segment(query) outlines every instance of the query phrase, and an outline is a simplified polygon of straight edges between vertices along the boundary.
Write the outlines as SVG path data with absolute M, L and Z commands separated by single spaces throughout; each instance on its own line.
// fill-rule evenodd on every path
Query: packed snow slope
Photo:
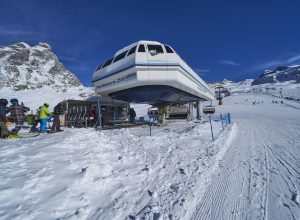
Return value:
M 225 98 L 223 106 L 217 106 L 217 114 L 230 112 L 234 121 L 233 126 L 220 133 L 221 124 L 213 121 L 213 127 L 218 137 L 213 144 L 210 139 L 210 128 L 208 123 L 186 122 L 182 121 L 163 126 L 153 128 L 153 136 L 149 137 L 149 127 L 139 127 L 116 130 L 95 131 L 91 129 L 67 129 L 63 133 L 47 134 L 34 138 L 7 140 L 0 140 L 0 219 L 146 219 L 279 219 L 300 219 L 300 104 L 285 100 L 283 104 L 276 97 L 277 105 L 274 97 L 260 94 L 244 93 Z
M 292 100 L 300 101 L 300 83 L 298 83 L 294 80 L 287 81 L 281 82 L 266 83 L 257 85 L 252 85 L 252 84 L 254 80 L 252 79 L 247 79 L 243 81 L 239 82 L 235 82 L 228 80 L 223 80 L 223 81 L 212 84 L 210 84 L 211 87 L 216 89 L 216 87 L 221 86 L 222 86 L 227 89 L 231 94 L 250 93 L 254 93 L 265 94 Z
M 241 94 L 224 99 L 224 105 L 217 109 L 231 112 L 237 127 L 237 133 L 227 152 L 220 163 L 218 172 L 214 174 L 212 183 L 207 189 L 204 196 L 200 200 L 197 207 L 194 212 L 193 219 L 268 219 L 273 220 L 292 219 L 296 220 L 300 219 L 300 119 L 300 104 L 288 101 L 282 99 L 284 103 L 280 103 L 281 99 L 276 99 L 269 96 L 257 94 Z M 273 100 L 279 103 L 272 103 Z M 252 104 L 256 101 L 255 105 Z
M 106 220 L 119 219 L 181 219 L 192 214 L 191 206 L 196 207 L 195 198 L 199 198 L 210 183 L 212 174 L 216 169 L 219 161 L 226 151 L 235 133 L 234 125 L 220 134 L 220 124 L 214 124 L 218 140 L 212 144 L 209 124 L 182 121 L 165 126 L 154 126 L 152 131 L 153 135 L 149 137 L 149 126 L 126 129 L 98 131 L 91 129 L 67 129 L 63 132 L 43 135 L 34 138 L 7 140 L 0 140 L 0 219 L 102 219 Z

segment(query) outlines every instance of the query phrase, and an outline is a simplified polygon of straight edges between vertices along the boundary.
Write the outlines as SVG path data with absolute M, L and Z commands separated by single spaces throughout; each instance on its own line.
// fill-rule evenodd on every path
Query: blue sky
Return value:
M 282 65 L 300 64 L 300 1 L 293 0 L 285 1 L 255 1 L 230 0 L 166 1 L 151 0 L 146 1 L 89 0 L 76 1 L 60 0 L 0 0 L 0 45 L 6 45 L 22 41 L 32 45 L 42 42 L 49 43 L 61 62 L 70 70 L 77 75 L 85 85 L 91 85 L 90 81 L 94 69 L 102 62 L 110 57 L 119 49 L 141 39 L 158 41 L 169 44 L 207 81 L 217 81 L 225 78 L 237 81 L 258 76 L 263 70 Z

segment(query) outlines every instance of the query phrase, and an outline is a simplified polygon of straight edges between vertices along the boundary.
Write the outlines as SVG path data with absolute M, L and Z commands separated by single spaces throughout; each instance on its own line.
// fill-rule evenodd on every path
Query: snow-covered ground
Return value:
M 267 94 L 279 97 L 285 97 L 289 98 L 298 99 L 300 100 L 300 84 L 292 80 L 290 81 L 272 83 L 268 83 L 257 85 L 252 85 L 250 84 L 254 81 L 252 79 L 248 79 L 241 82 L 234 83 L 234 82 L 224 80 L 223 86 L 227 88 L 228 88 L 231 93 L 247 93 L 252 92 L 262 94 Z
M 93 89 L 82 86 L 66 88 L 66 92 L 57 91 L 53 88 L 49 86 L 45 86 L 37 89 L 30 89 L 18 91 L 14 91 L 12 88 L 6 87 L 0 88 L 0 98 L 4 98 L 8 100 L 8 101 L 13 98 L 17 98 L 21 104 L 22 101 L 25 106 L 29 107 L 34 113 L 37 109 L 45 103 L 50 104 L 49 109 L 52 110 L 56 104 L 64 100 L 70 99 L 81 100 L 87 98 L 93 94 Z
M 138 217 L 150 219 L 160 217 L 165 219 L 172 215 L 174 220 L 191 214 L 191 204 L 196 205 L 195 198 L 200 197 L 206 187 L 210 184 L 212 173 L 228 147 L 235 133 L 234 126 L 219 134 L 219 139 L 213 144 L 210 138 L 209 123 L 182 122 L 172 123 L 167 126 L 153 127 L 153 136 L 149 137 L 149 130 L 148 126 L 128 129 L 97 131 L 90 129 L 68 129 L 64 132 L 48 135 L 44 135 L 34 138 L 7 140 L 1 140 L 0 169 L 0 218 L 5 219 L 119 219 Z
M 281 103 L 271 103 L 276 98 L 261 94 L 239 93 L 224 99 L 224 106 L 217 106 L 217 114 L 231 112 L 234 123 L 224 132 L 220 132 L 220 125 L 217 121 L 213 125 L 219 139 L 211 143 L 209 123 L 186 122 L 181 121 L 153 128 L 153 136 L 149 137 L 149 127 L 139 127 L 114 130 L 96 131 L 92 129 L 68 129 L 64 132 L 24 139 L 0 140 L 0 219 L 300 219 L 300 104 L 285 100 Z
M 279 100 L 269 96 L 257 94 L 243 94 L 230 97 L 224 100 L 224 106 L 219 107 L 219 110 L 231 112 L 236 123 L 237 133 L 227 152 L 220 163 L 218 172 L 214 174 L 212 183 L 208 188 L 198 204 L 192 219 L 295 219 L 300 219 L 300 119 L 300 104 L 284 100 L 282 105 Z M 258 104 L 252 105 L 255 100 Z M 277 100 L 277 104 L 271 102 Z

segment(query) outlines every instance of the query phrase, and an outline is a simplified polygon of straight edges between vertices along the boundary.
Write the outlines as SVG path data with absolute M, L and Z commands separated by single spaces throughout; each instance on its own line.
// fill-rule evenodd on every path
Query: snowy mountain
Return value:
M 1 98 L 18 98 L 31 107 L 35 108 L 43 102 L 48 102 L 54 104 L 64 99 L 82 99 L 93 94 L 92 89 L 84 87 L 80 81 L 75 75 L 65 68 L 63 64 L 58 59 L 56 55 L 52 51 L 50 46 L 46 43 L 40 43 L 37 45 L 32 47 L 23 42 L 7 46 L 0 47 L 0 86 Z
M 300 65 L 296 65 L 292 66 L 280 66 L 273 70 L 265 70 L 263 74 L 260 75 L 258 79 L 255 79 L 252 84 L 252 85 L 256 85 L 268 83 L 272 83 L 289 81 L 293 80 L 298 83 L 300 82 Z
M 18 43 L 13 45 L 2 47 L 0 47 L 0 73 L 1 81 L 0 83 L 1 87 L 10 87 L 17 91 L 25 89 L 33 89 L 40 88 L 44 86 L 49 86 L 56 89 L 58 91 L 63 91 L 68 88 L 81 86 L 81 83 L 78 78 L 64 67 L 59 61 L 55 54 L 51 51 L 51 47 L 45 43 L 39 43 L 38 45 L 31 47 L 25 43 Z
M 211 87 L 217 90 L 216 87 L 221 86 L 227 89 L 231 94 L 250 93 L 250 92 L 255 93 L 266 94 L 293 100 L 300 100 L 300 84 L 296 82 L 295 84 L 295 80 L 294 80 L 279 82 L 265 83 L 256 85 L 252 85 L 255 80 L 251 79 L 247 79 L 243 81 L 239 82 L 235 82 L 228 80 L 225 79 L 222 81 L 210 84 Z
M 246 90 L 250 88 L 253 81 L 253 79 L 247 79 L 243 81 L 239 82 L 235 82 L 230 80 L 225 79 L 223 80 L 215 83 L 211 83 L 210 86 L 215 89 L 220 86 L 221 86 L 228 89 L 231 92 L 233 92 L 237 90 Z

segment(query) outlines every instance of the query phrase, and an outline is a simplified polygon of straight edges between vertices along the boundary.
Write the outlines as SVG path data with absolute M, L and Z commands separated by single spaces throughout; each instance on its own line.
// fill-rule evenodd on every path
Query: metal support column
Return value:
M 196 105 L 197 117 L 197 119 L 200 120 L 201 119 L 200 112 L 200 103 L 198 100 L 196 103 L 197 107 Z
M 98 106 L 98 115 L 99 125 L 100 129 L 99 127 L 100 131 L 102 128 L 102 117 L 101 110 L 100 97 L 98 97 L 98 101 L 97 106 L 98 104 L 97 108 Z

